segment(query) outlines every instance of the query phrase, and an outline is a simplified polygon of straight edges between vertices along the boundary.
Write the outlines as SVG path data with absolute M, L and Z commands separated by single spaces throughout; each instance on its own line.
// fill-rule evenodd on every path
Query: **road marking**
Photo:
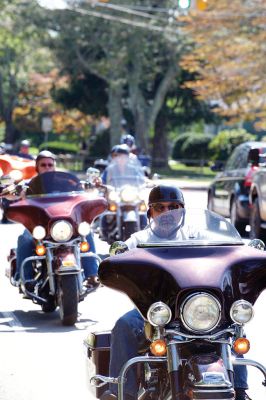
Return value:
M 0 322 L 4 323 L 7 322 L 10 327 L 16 331 L 26 331 L 23 326 L 19 320 L 13 312 L 8 312 L 1 312 L 4 318 L 0 318 Z M 4 321 L 1 320 L 5 319 L 4 320 Z

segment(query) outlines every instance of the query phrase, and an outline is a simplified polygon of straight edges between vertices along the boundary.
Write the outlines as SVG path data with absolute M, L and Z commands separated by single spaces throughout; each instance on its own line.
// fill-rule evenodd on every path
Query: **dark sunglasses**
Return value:
M 170 210 L 169 211 L 181 208 L 184 206 L 178 203 L 174 204 L 166 205 L 159 203 L 155 203 L 150 205 L 156 212 L 162 212 L 166 210 Z
M 51 163 L 49 163 L 45 164 L 47 163 L 41 163 L 40 166 L 43 167 L 52 167 L 55 165 Z

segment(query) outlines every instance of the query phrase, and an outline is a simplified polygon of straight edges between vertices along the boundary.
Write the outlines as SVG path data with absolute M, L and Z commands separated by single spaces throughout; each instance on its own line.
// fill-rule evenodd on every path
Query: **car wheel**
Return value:
M 231 222 L 235 227 L 238 231 L 241 236 L 245 234 L 246 223 L 245 223 L 239 219 L 237 212 L 237 208 L 236 203 L 233 199 L 232 201 L 230 211 L 230 218 Z
M 250 215 L 250 239 L 260 239 L 264 241 L 266 240 L 266 233 L 265 229 L 261 228 L 261 220 L 259 206 L 258 198 L 257 197 L 252 205 Z

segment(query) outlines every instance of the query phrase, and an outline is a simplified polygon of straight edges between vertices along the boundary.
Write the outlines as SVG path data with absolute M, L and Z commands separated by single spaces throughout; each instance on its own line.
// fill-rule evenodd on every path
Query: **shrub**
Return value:
M 234 129 L 230 130 L 223 130 L 218 133 L 212 140 L 209 145 L 209 149 L 212 155 L 212 160 L 219 160 L 223 161 L 228 159 L 229 155 L 231 154 L 235 147 L 244 142 L 252 140 L 256 140 L 256 136 L 248 133 L 245 129 Z
M 40 145 L 39 149 L 40 151 L 46 149 L 54 153 L 55 154 L 70 153 L 75 154 L 79 152 L 79 147 L 78 145 L 74 143 L 70 143 L 58 141 L 55 141 L 51 142 L 47 142 Z
M 183 159 L 187 161 L 183 162 L 187 165 L 193 165 L 197 164 L 197 161 L 204 160 L 208 162 L 210 154 L 208 147 L 213 137 L 213 136 L 208 134 L 188 132 L 180 135 L 176 142 L 174 146 L 172 157 L 176 160 L 179 159 Z

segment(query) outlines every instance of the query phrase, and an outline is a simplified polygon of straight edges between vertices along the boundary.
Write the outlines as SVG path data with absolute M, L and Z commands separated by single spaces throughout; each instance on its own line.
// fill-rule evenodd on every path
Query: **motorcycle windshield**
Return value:
M 29 186 L 27 190 L 27 197 L 42 197 L 47 195 L 52 196 L 58 196 L 58 194 L 71 194 L 83 191 L 82 185 L 77 177 L 71 173 L 59 171 L 53 171 L 40 174 L 31 180 Z
M 165 212 L 152 220 L 145 230 L 136 235 L 138 242 L 138 247 L 173 246 L 209 245 L 230 244 L 244 244 L 238 232 L 232 224 L 224 218 L 217 214 L 208 210 L 198 209 L 186 209 L 182 208 Z
M 107 184 L 115 187 L 116 188 L 120 188 L 125 185 L 138 186 L 142 186 L 145 182 L 145 176 L 142 167 L 140 163 L 137 159 L 132 159 L 125 155 L 120 155 L 113 159 L 107 170 Z

